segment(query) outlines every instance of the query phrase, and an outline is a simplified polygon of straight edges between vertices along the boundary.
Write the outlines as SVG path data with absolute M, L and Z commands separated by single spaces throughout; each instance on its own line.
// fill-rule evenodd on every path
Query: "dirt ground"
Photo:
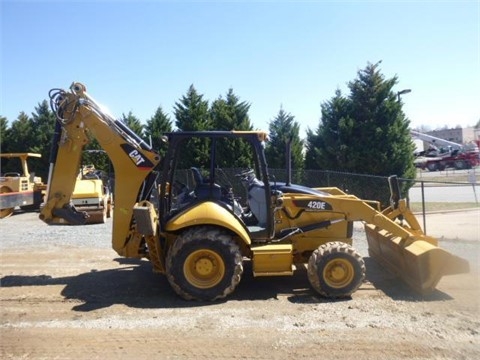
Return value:
M 421 297 L 412 292 L 393 276 L 387 273 L 368 257 L 362 228 L 355 227 L 356 246 L 365 257 L 368 279 L 350 299 L 335 302 L 317 296 L 309 286 L 305 269 L 300 269 L 291 277 L 254 278 L 247 263 L 241 283 L 234 294 L 224 301 L 213 303 L 186 302 L 176 296 L 163 276 L 153 274 L 149 262 L 118 258 L 110 246 L 111 223 L 82 226 L 48 226 L 39 221 L 37 213 L 20 213 L 0 221 L 0 303 L 0 359 L 295 359 L 480 359 L 480 280 L 478 268 L 479 242 L 462 239 L 442 239 L 441 246 L 454 253 L 459 245 L 472 263 L 472 273 L 443 278 L 435 292 L 429 296 Z

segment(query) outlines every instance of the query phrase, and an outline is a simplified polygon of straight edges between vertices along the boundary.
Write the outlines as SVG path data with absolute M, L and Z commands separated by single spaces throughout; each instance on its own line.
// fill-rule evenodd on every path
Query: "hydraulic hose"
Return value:
M 55 123 L 54 133 L 52 141 L 50 150 L 49 163 L 49 170 L 48 177 L 46 195 L 48 200 L 49 195 L 50 187 L 51 182 L 54 168 L 57 157 L 59 145 L 61 134 L 62 128 L 61 124 L 59 120 L 58 119 Z
M 115 125 L 119 127 L 120 129 L 126 133 L 136 141 L 142 149 L 149 151 L 153 150 L 152 149 L 150 145 L 148 144 L 142 139 L 126 125 L 121 121 L 119 120 L 114 120 Z

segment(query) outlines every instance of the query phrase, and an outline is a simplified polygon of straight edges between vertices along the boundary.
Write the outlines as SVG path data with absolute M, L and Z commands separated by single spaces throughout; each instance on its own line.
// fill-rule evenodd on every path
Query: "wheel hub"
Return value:
M 211 259 L 207 258 L 201 258 L 196 261 L 195 265 L 195 269 L 198 274 L 204 276 L 208 275 L 208 274 L 212 273 L 213 270 L 215 265 L 214 264 Z
M 346 273 L 345 269 L 341 266 L 335 266 L 331 271 L 330 275 L 332 279 L 336 280 L 337 281 L 345 277 L 345 273 Z
M 192 252 L 186 259 L 184 265 L 184 274 L 187 281 L 196 287 L 205 289 L 213 287 L 219 283 L 223 278 L 225 274 L 225 265 L 221 256 L 216 252 L 206 249 L 202 249 Z
M 324 270 L 323 277 L 325 281 L 330 287 L 335 288 L 340 288 L 345 286 L 349 284 L 353 280 L 354 276 L 354 270 L 352 264 L 348 261 L 344 259 L 336 259 L 331 261 L 325 266 Z

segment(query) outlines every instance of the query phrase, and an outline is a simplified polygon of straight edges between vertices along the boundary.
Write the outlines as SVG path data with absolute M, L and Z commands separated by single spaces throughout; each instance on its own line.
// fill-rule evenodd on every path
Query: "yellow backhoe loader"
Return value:
M 381 212 L 378 202 L 362 200 L 337 188 L 311 188 L 274 181 L 268 170 L 263 146 L 268 134 L 260 131 L 226 131 L 176 132 L 164 134 L 168 148 L 163 159 L 146 143 L 121 122 L 112 118 L 89 96 L 83 83 L 73 83 L 69 90 L 53 89 L 50 94 L 52 107 L 58 119 L 54 141 L 47 199 L 39 217 L 48 224 L 85 222 L 85 217 L 70 202 L 82 149 L 91 136 L 97 139 L 112 161 L 115 174 L 115 201 L 112 230 L 112 247 L 120 256 L 138 258 L 145 257 L 150 260 L 154 271 L 165 274 L 174 291 L 182 298 L 209 301 L 226 297 L 233 292 L 242 277 L 244 262 L 251 262 L 254 276 L 291 276 L 297 266 L 307 266 L 308 281 L 320 295 L 331 298 L 348 297 L 358 289 L 365 276 L 365 262 L 352 245 L 353 221 L 363 221 L 366 225 L 370 254 L 383 265 L 396 273 L 418 292 L 427 293 L 433 290 L 442 276 L 470 271 L 467 262 L 439 248 L 436 240 L 425 235 L 404 200 L 399 197 L 397 177 L 390 177 L 392 197 L 391 207 Z M 233 174 L 224 169 L 223 153 L 233 148 L 232 142 L 241 142 L 250 147 L 241 155 L 249 155 L 251 163 L 247 169 L 239 169 Z M 204 163 L 193 163 L 190 153 L 199 147 L 210 150 L 209 160 Z
M 29 172 L 28 165 L 28 158 L 40 158 L 42 154 L 32 153 L 2 153 L 0 156 L 1 159 L 10 159 L 18 162 L 15 169 L 19 171 L 8 171 L 0 175 L 0 218 L 6 218 L 13 214 L 16 207 L 19 207 L 24 210 L 38 210 L 42 202 L 46 191 L 47 185 L 43 183 L 41 178 Z M 2 171 L 4 165 L 2 160 Z

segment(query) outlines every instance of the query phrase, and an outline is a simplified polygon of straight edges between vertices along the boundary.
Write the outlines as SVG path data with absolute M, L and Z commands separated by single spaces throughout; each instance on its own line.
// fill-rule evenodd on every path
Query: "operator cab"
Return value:
M 253 169 L 247 169 L 236 175 L 240 180 L 242 184 L 247 190 L 247 206 L 243 214 L 243 219 L 247 226 L 257 226 L 261 228 L 265 227 L 267 223 L 267 202 L 265 196 L 265 186 L 264 181 L 258 180 Z
M 271 187 L 264 155 L 261 138 L 264 133 L 252 131 L 239 132 L 231 131 L 206 131 L 202 132 L 178 132 L 165 134 L 168 138 L 168 149 L 164 159 L 164 167 L 162 175 L 161 192 L 167 194 L 165 198 L 160 197 L 159 212 L 166 215 L 161 221 L 165 223 L 170 219 L 188 211 L 207 202 L 212 202 L 228 210 L 245 228 L 253 239 L 265 240 L 272 237 L 274 233 L 274 222 Z M 243 155 L 232 161 L 232 154 L 238 148 L 238 153 Z M 249 170 L 239 172 L 239 168 Z

